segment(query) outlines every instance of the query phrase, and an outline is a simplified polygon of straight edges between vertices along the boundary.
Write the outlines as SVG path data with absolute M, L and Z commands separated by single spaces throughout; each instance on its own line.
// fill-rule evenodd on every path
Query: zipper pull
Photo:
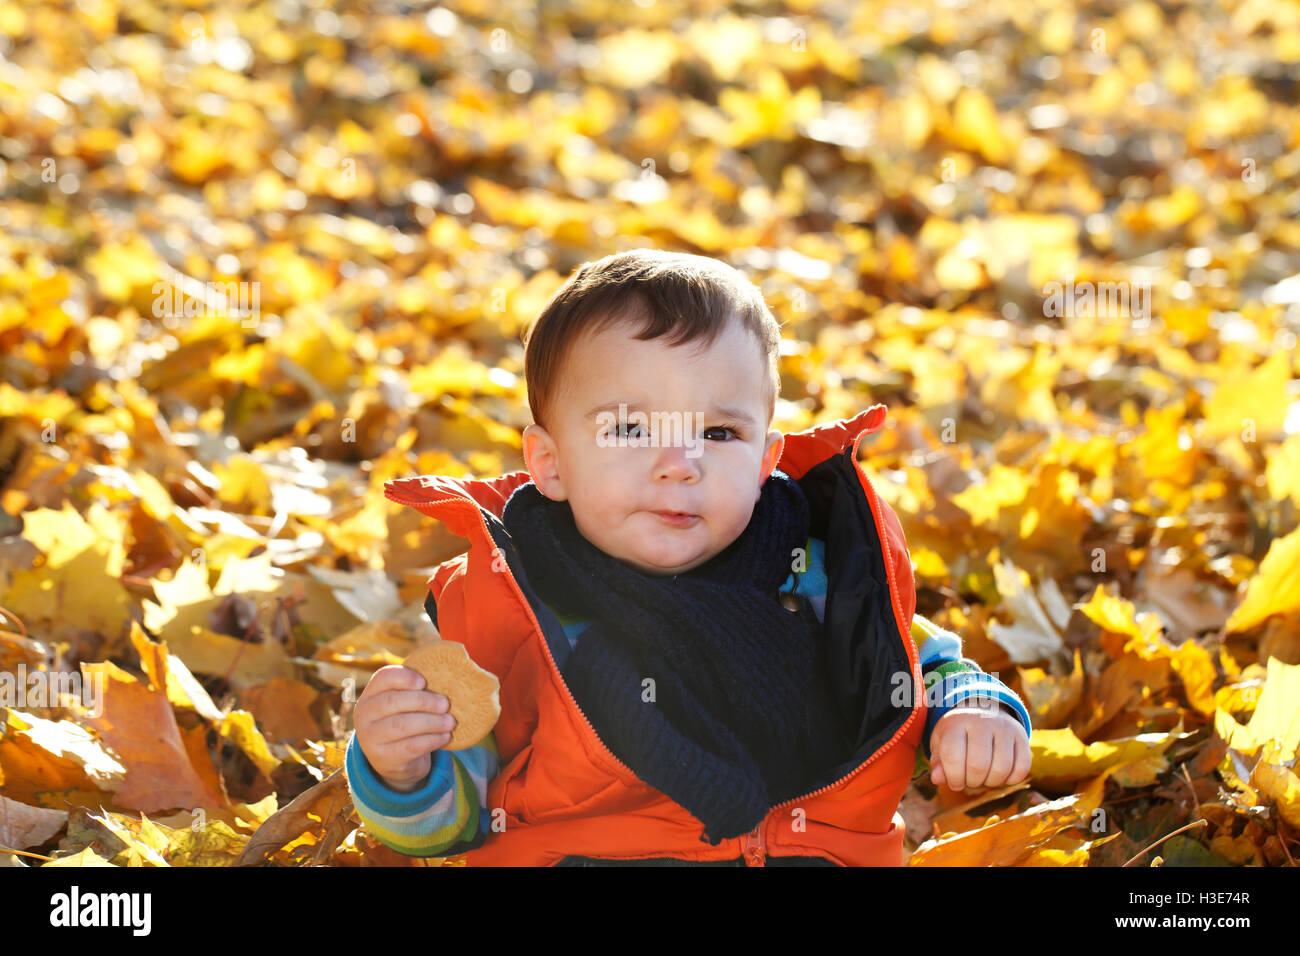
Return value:
M 765 866 L 766 852 L 766 846 L 762 831 L 762 822 L 747 837 L 747 842 L 744 854 L 747 866 Z

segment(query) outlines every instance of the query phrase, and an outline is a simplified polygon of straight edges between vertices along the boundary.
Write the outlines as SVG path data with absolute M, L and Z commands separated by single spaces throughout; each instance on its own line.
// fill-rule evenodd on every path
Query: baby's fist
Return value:
M 950 789 L 967 792 L 1018 783 L 1027 777 L 1030 767 L 1029 739 L 1021 722 L 992 699 L 979 699 L 954 707 L 937 721 L 931 736 L 931 780 L 935 785 L 946 784 Z

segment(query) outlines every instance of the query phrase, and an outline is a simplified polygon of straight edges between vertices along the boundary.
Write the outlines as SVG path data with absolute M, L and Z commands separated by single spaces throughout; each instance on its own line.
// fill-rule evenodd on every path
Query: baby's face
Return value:
M 700 340 L 673 347 L 665 338 L 639 342 L 624 322 L 576 340 L 566 360 L 564 383 L 552 408 L 552 431 L 533 423 L 523 432 L 524 457 L 533 480 L 548 499 L 569 501 L 579 530 L 593 545 L 643 572 L 658 575 L 680 574 L 704 563 L 733 543 L 748 525 L 761 488 L 781 456 L 782 432 L 771 429 L 764 389 L 765 359 L 756 337 L 735 321 L 705 350 Z M 693 517 L 673 520 L 657 512 L 683 512 Z

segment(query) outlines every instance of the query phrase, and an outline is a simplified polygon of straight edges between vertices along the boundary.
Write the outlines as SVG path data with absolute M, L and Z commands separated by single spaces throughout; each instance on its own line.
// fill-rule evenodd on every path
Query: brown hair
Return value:
M 779 367 L 780 326 L 765 303 L 760 290 L 741 273 L 724 262 L 702 256 L 651 249 L 634 249 L 582 264 L 548 302 L 524 336 L 527 396 L 534 421 L 545 428 L 570 346 L 581 334 L 600 330 L 619 321 L 631 321 L 639 331 L 635 338 L 648 341 L 669 334 L 669 346 L 703 339 L 707 348 L 734 318 L 753 333 L 765 356 L 765 390 L 768 401 L 768 422 L 772 419 L 780 386 Z

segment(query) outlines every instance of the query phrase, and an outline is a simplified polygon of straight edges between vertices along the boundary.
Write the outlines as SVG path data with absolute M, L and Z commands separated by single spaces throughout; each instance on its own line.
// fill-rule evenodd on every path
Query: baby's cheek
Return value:
M 721 537 L 725 539 L 723 545 L 729 544 L 737 538 L 744 532 L 752 518 L 752 508 L 737 509 L 733 500 L 724 521 L 719 523 Z

